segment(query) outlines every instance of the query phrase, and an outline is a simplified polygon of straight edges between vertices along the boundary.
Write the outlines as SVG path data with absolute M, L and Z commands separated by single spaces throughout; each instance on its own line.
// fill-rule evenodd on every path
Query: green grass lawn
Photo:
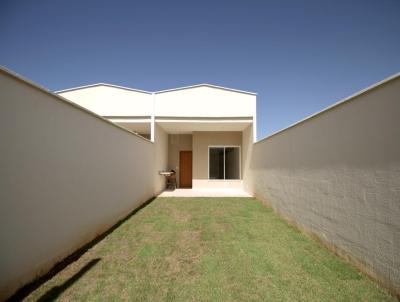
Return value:
M 288 224 L 269 208 L 252 198 L 158 198 L 128 219 L 79 258 L 30 294 L 25 300 L 30 301 L 58 299 L 62 301 L 397 301 L 375 283 L 316 242 L 308 238 Z

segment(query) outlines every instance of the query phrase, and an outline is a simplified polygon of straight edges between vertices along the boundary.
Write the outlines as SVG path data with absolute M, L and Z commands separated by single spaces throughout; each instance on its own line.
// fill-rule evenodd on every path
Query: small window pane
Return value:
M 225 179 L 240 179 L 240 161 L 239 148 L 237 147 L 226 147 L 225 150 Z
M 209 151 L 209 179 L 224 179 L 224 148 L 210 148 Z

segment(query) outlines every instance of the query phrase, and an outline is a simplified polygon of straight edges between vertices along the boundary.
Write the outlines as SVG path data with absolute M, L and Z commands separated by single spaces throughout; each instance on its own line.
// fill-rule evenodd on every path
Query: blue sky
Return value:
M 215 1 L 132 1 L 18 0 L 1 0 L 0 5 L 0 64 L 9 68 L 51 90 L 55 90 L 99 82 L 105 82 L 152 91 L 200 83 L 207 83 L 258 92 L 258 138 L 263 137 L 303 118 L 357 91 L 400 71 L 400 0 L 394 0 L 342 0 Z

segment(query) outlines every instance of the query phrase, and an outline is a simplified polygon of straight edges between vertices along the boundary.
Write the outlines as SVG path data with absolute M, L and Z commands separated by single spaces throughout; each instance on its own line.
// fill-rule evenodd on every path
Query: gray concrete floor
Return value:
M 161 193 L 158 197 L 252 197 L 241 189 L 185 189 L 179 188 L 181 189 L 170 190 L 166 190 Z

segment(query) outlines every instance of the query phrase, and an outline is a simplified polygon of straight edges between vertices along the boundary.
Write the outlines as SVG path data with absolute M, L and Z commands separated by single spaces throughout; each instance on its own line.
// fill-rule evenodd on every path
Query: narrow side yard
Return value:
M 153 202 L 132 216 L 78 259 L 30 294 L 25 301 L 43 301 L 57 299 L 61 301 L 397 301 L 375 283 L 317 243 L 303 235 L 258 201 L 251 198 L 156 198 Z

